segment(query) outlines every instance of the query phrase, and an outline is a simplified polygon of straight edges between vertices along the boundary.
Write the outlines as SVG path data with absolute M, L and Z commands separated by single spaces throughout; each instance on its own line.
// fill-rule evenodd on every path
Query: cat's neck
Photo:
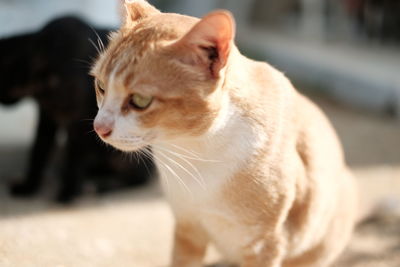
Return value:
M 216 119 L 214 125 L 204 134 L 197 136 L 173 139 L 153 145 L 154 158 L 159 171 L 160 177 L 164 188 L 170 201 L 177 201 L 176 205 L 180 206 L 181 198 L 182 194 L 190 199 L 196 198 L 203 199 L 205 192 L 209 192 L 205 195 L 207 195 L 216 190 L 226 181 L 232 177 L 251 157 L 257 149 L 256 148 L 261 146 L 262 136 L 257 135 L 249 125 L 247 119 L 240 114 L 240 110 L 227 100 L 226 106 Z
M 243 115 L 240 109 L 230 99 L 227 93 L 221 104 L 221 109 L 212 126 L 204 134 L 197 136 L 175 138 L 155 145 L 154 148 L 155 153 L 160 152 L 165 154 L 167 150 L 172 152 L 176 155 L 186 156 L 186 159 L 190 161 L 194 164 L 199 164 L 208 165 L 207 163 L 212 165 L 216 162 L 230 162 L 230 164 L 234 164 L 244 160 L 254 152 L 259 147 L 261 147 L 265 140 L 265 136 L 258 133 L 251 125 L 250 120 Z

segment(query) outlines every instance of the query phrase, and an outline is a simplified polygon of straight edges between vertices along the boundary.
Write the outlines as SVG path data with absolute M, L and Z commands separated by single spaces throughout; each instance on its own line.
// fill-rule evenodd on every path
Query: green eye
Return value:
M 133 94 L 130 99 L 129 104 L 136 109 L 141 110 L 143 110 L 149 107 L 152 102 L 153 98 L 154 97 L 148 96 L 144 96 L 137 94 Z

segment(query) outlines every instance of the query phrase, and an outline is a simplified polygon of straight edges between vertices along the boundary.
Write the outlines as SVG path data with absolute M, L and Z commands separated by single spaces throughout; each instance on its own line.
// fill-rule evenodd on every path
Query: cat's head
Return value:
M 86 67 L 79 61 L 85 61 L 92 57 L 96 56 L 95 49 L 92 44 L 89 43 L 88 38 L 95 39 L 96 37 L 93 29 L 82 20 L 72 17 L 61 17 L 51 21 L 38 31 L 6 38 L 0 40 L 0 104 L 13 104 L 24 97 L 31 96 L 40 98 L 42 104 L 49 106 L 56 106 L 59 111 L 61 106 L 69 107 L 74 104 L 69 100 L 75 97 L 75 92 L 79 91 L 81 87 L 86 87 L 88 78 Z M 70 109 L 65 108 L 66 113 L 71 112 Z M 62 99 L 56 103 L 53 99 Z
M 3 39 L 0 40 L 0 77 L 1 81 L 0 88 L 0 103 L 3 104 L 10 105 L 15 103 L 25 96 L 24 89 L 29 79 L 29 67 L 30 63 L 28 57 L 29 49 L 32 45 L 33 39 L 33 34 L 26 34 Z
M 99 110 L 94 123 L 94 128 L 102 140 L 123 151 L 134 151 L 157 141 L 167 141 L 174 138 L 191 137 L 204 134 L 212 128 L 220 111 L 224 94 L 223 85 L 227 66 L 233 49 L 234 20 L 228 11 L 215 11 L 200 19 L 176 14 L 162 13 L 143 0 L 125 1 L 127 12 L 125 22 L 122 28 L 111 36 L 109 46 L 99 57 L 92 70 L 92 74 L 96 79 L 96 91 Z

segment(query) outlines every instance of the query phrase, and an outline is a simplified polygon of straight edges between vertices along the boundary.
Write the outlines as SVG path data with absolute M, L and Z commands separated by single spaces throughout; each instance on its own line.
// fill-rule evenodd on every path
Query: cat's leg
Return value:
M 322 242 L 321 244 L 316 246 L 310 250 L 296 257 L 291 259 L 285 260 L 282 266 L 285 267 L 325 267 L 329 265 L 332 261 L 332 257 L 328 257 L 329 253 L 330 252 L 325 249 L 327 248 Z
M 86 158 L 87 146 L 85 141 L 88 135 L 84 135 L 85 132 L 74 122 L 67 130 L 67 140 L 64 157 L 63 164 L 61 171 L 61 182 L 59 191 L 56 200 L 61 203 L 69 203 L 73 201 L 81 192 L 82 186 L 82 182 L 79 176 L 82 170 L 83 162 Z
M 245 248 L 244 256 L 240 267 L 281 267 L 282 262 L 284 253 L 284 242 L 283 238 L 279 235 L 275 234 L 274 235 L 270 235 L 261 237 L 259 239 L 255 240 Z
M 55 141 L 55 136 L 57 129 L 57 125 L 46 112 L 41 109 L 39 111 L 39 120 L 35 136 L 33 147 L 31 150 L 29 160 L 28 169 L 24 182 L 16 184 L 11 186 L 11 193 L 16 196 L 30 196 L 36 193 L 39 189 L 41 185 L 42 181 L 43 170 L 48 162 L 49 156 L 54 145 Z
M 175 226 L 174 245 L 173 253 L 172 258 L 172 263 L 171 267 L 199 267 L 203 266 L 203 259 L 206 251 L 208 240 L 207 234 L 203 231 L 202 227 L 194 223 L 187 222 L 183 221 L 178 221 Z
M 357 188 L 355 185 L 355 181 L 349 172 L 346 169 L 343 174 L 344 177 L 338 191 L 338 199 L 336 205 L 336 210 L 330 217 L 332 218 L 326 229 L 327 229 L 321 241 L 302 253 L 292 258 L 286 259 L 282 267 L 325 267 L 330 266 L 335 261 L 345 248 L 351 236 L 359 209 Z

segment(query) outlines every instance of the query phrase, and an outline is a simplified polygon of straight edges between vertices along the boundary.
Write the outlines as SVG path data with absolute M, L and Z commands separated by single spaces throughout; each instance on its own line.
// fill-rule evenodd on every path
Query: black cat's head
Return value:
M 26 96 L 27 86 L 29 80 L 30 66 L 31 64 L 29 55 L 31 51 L 34 36 L 31 34 L 25 34 L 14 37 L 4 39 L 0 39 L 0 81 L 1 79 L 0 88 L 0 103 L 5 104 L 13 104 L 25 96 Z
M 89 78 L 88 74 L 90 59 L 96 57 L 96 50 L 88 39 L 96 40 L 97 36 L 92 28 L 84 22 L 77 18 L 65 16 L 52 21 L 39 31 L 35 33 L 21 35 L 1 40 L 0 41 L 0 103 L 5 104 L 13 104 L 23 97 L 32 96 L 39 100 L 42 104 L 51 105 L 56 98 L 63 99 L 68 102 L 73 97 L 77 90 L 92 85 L 87 83 Z

